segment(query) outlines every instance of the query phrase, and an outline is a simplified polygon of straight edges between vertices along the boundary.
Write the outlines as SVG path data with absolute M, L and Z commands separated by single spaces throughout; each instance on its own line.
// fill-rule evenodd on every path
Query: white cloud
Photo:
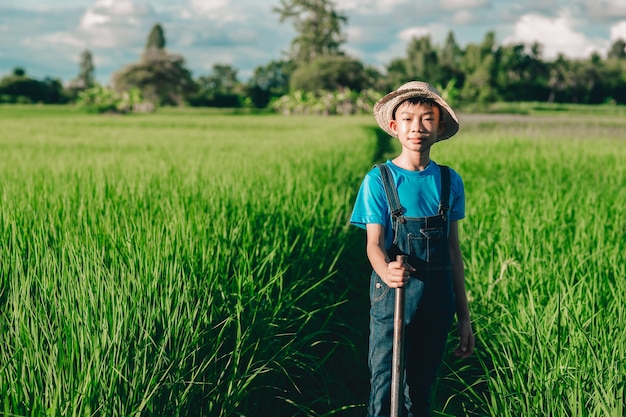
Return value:
M 89 30 L 94 27 L 110 24 L 126 24 L 134 26 L 138 26 L 142 17 L 149 16 L 153 14 L 152 10 L 148 6 L 135 4 L 132 0 L 97 0 L 94 5 L 88 8 L 81 19 L 80 26 L 82 29 Z
M 345 32 L 346 36 L 350 43 L 359 43 L 367 40 L 371 38 L 371 32 L 369 32 L 360 27 L 353 26 L 345 28 Z
M 406 29 L 402 31 L 398 34 L 398 38 L 402 40 L 407 42 L 414 38 L 419 38 L 430 34 L 430 30 L 425 27 L 412 27 Z
M 384 13 L 390 14 L 395 11 L 400 10 L 396 8 L 397 6 L 408 5 L 412 4 L 411 0 L 388 0 L 384 1 L 376 0 L 336 0 L 335 2 L 337 9 L 341 12 L 351 11 L 363 15 L 368 15 Z
M 111 17 L 106 15 L 99 14 L 91 10 L 87 10 L 83 16 L 80 23 L 80 27 L 87 29 L 97 26 L 103 25 L 111 21 Z
M 94 10 L 104 12 L 102 13 L 118 16 L 127 16 L 132 15 L 145 14 L 149 12 L 149 7 L 135 4 L 132 0 L 97 0 L 93 7 Z
M 479 8 L 489 5 L 489 0 L 441 0 L 442 7 L 446 10 L 459 10 Z
M 374 63 L 376 67 L 380 68 L 381 70 L 385 68 L 385 66 L 393 60 L 399 57 L 397 51 L 392 50 L 388 49 L 372 54 Z
M 344 10 L 357 10 L 361 8 L 368 8 L 371 6 L 376 4 L 376 1 L 372 0 L 336 0 L 335 2 L 337 9 Z
M 142 18 L 152 16 L 153 12 L 151 8 L 147 6 L 141 6 L 134 3 L 133 0 L 98 0 L 93 6 L 87 9 L 81 20 L 80 28 L 88 29 L 94 26 L 99 26 L 105 24 L 128 24 L 137 26 Z
M 412 27 L 402 30 L 396 37 L 401 40 L 408 43 L 412 38 L 419 38 L 425 36 L 430 36 L 432 43 L 438 43 L 443 41 L 448 32 L 449 28 L 448 26 L 438 23 L 432 23 L 427 26 L 419 27 Z
M 586 0 L 587 11 L 591 16 L 603 18 L 609 18 L 613 19 L 618 18 L 622 18 L 626 17 L 626 2 L 623 0 Z
M 464 10 L 460 10 L 454 14 L 452 18 L 452 22 L 458 25 L 461 25 L 469 23 L 473 21 L 474 21 L 474 16 L 470 11 Z
M 188 19 L 194 19 L 198 17 L 206 18 L 221 25 L 225 23 L 240 21 L 244 21 L 250 17 L 240 2 L 231 2 L 231 0 L 189 0 L 188 7 L 181 10 L 181 17 Z
M 566 16 L 554 18 L 550 18 L 540 15 L 531 13 L 524 15 L 516 22 L 512 36 L 504 40 L 504 44 L 516 42 L 521 42 L 525 44 L 530 44 L 537 42 L 543 45 L 544 58 L 549 59 L 554 59 L 561 53 L 571 58 L 588 58 L 591 53 L 603 48 L 606 45 L 600 45 L 598 41 L 594 41 L 588 38 L 583 34 L 573 30 L 573 24 L 570 18 Z
M 147 37 L 149 29 L 155 22 L 154 12 L 149 6 L 137 4 L 132 0 L 98 0 L 85 11 L 81 19 L 76 35 L 92 46 L 104 48 L 128 47 L 143 44 L 143 40 Z
M 619 39 L 626 41 L 626 20 L 624 20 L 612 26 L 610 30 L 610 40 L 613 42 Z
M 43 48 L 48 48 L 53 45 L 58 48 L 67 47 L 80 49 L 86 47 L 85 41 L 68 33 L 62 32 L 53 33 L 44 35 L 38 37 L 28 38 L 24 39 L 24 44 L 34 48 L 40 47 Z
M 229 6 L 229 0 L 213 0 L 209 1 L 203 0 L 190 0 L 190 7 L 195 11 L 199 13 L 208 15 L 227 9 Z

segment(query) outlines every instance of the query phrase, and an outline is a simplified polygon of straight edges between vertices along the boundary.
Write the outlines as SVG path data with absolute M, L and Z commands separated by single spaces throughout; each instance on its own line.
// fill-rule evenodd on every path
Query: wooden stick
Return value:
M 394 328 L 392 352 L 392 368 L 391 391 L 391 400 L 390 417 L 401 417 L 404 400 L 403 377 L 404 369 L 404 325 L 405 293 L 404 286 L 396 288 L 394 315 Z M 406 260 L 406 255 L 397 255 L 396 261 L 404 263 Z

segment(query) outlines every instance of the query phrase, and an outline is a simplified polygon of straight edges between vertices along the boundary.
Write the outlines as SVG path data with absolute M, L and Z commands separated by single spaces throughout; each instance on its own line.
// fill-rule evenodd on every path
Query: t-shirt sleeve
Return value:
M 459 174 L 452 170 L 451 171 L 451 208 L 449 217 L 451 221 L 456 221 L 465 218 L 465 200 L 464 185 L 462 179 Z
M 375 224 L 386 225 L 386 219 L 389 215 L 388 207 L 380 175 L 375 168 L 367 174 L 362 183 L 358 192 L 350 221 L 354 225 L 359 227 L 365 229 L 367 224 Z

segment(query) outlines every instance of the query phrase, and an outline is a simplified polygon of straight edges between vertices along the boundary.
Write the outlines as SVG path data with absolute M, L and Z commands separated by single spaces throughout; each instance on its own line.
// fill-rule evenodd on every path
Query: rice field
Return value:
M 370 117 L 290 117 L 230 113 L 192 109 L 167 109 L 151 115 L 107 116 L 80 114 L 67 107 L 0 107 L 0 416 L 364 416 L 367 397 L 367 294 L 369 269 L 364 249 L 364 234 L 347 223 L 361 178 L 373 164 L 399 151 L 395 143 L 381 135 Z M 465 362 L 446 356 L 435 394 L 436 416 L 623 416 L 626 409 L 626 207 L 626 110 L 597 111 L 585 109 L 526 115 L 462 115 L 460 135 L 433 148 L 432 159 L 455 168 L 465 179 L 468 215 L 460 224 L 470 304 L 477 341 L 476 354 Z

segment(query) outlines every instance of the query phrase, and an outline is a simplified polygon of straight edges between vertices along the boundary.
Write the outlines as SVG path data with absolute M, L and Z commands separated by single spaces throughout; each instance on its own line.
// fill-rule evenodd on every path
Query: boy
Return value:
M 458 119 L 448 104 L 433 87 L 424 82 L 412 81 L 383 97 L 374 105 L 374 115 L 379 126 L 390 135 L 397 138 L 403 147 L 399 156 L 373 168 L 362 182 L 351 218 L 351 223 L 367 230 L 366 252 L 373 269 L 370 284 L 370 328 L 369 345 L 370 391 L 368 417 L 388 416 L 390 407 L 391 366 L 395 293 L 393 288 L 405 287 L 405 415 L 428 416 L 431 392 L 444 351 L 448 332 L 456 311 L 460 341 L 453 354 L 464 359 L 474 351 L 474 340 L 465 288 L 464 267 L 459 241 L 457 221 L 465 217 L 463 181 L 455 171 L 438 165 L 430 159 L 430 148 L 434 143 L 452 137 L 459 129 Z M 401 262 L 397 255 L 408 255 L 406 263 Z

